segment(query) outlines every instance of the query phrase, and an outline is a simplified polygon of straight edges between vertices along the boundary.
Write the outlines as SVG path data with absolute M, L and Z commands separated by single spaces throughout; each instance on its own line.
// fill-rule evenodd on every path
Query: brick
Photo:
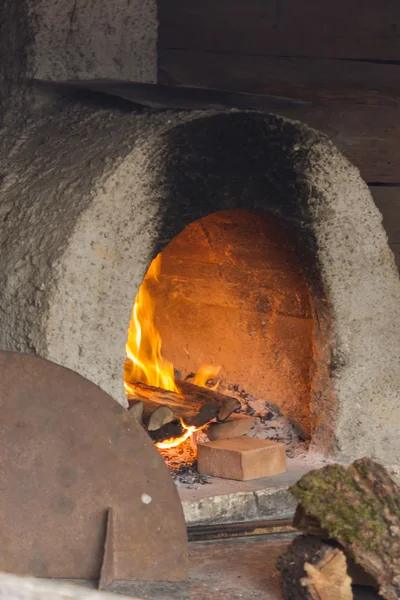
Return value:
M 285 445 L 274 441 L 244 437 L 218 440 L 198 445 L 198 470 L 201 474 L 243 481 L 280 474 L 286 472 L 286 464 Z
M 242 436 L 249 432 L 255 425 L 255 418 L 247 415 L 233 413 L 224 423 L 211 423 L 207 431 L 207 435 L 210 441 L 233 438 Z

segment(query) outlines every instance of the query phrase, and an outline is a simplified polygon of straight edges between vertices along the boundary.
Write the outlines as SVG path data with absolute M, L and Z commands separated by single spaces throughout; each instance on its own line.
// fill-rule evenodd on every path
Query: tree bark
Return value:
M 387 600 L 397 600 L 400 596 L 400 490 L 384 468 L 370 459 L 365 458 L 356 461 L 347 468 L 339 465 L 331 465 L 303 476 L 291 490 L 294 496 L 299 500 L 301 507 L 298 511 L 296 519 L 297 526 L 308 532 L 307 518 L 311 520 L 310 532 L 319 529 L 342 546 L 349 556 L 377 581 L 380 595 Z

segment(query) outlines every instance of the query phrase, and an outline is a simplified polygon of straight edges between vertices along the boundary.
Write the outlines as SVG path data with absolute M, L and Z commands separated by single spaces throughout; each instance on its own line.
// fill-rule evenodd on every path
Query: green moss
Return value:
M 290 490 L 300 503 L 307 514 L 317 518 L 322 528 L 328 531 L 330 536 L 348 547 L 361 542 L 365 549 L 371 550 L 379 553 L 382 549 L 383 542 L 388 535 L 388 529 L 383 512 L 383 504 L 375 496 L 370 493 L 370 486 L 363 485 L 370 474 L 368 464 L 357 465 L 356 472 L 338 465 L 332 465 L 306 475 Z

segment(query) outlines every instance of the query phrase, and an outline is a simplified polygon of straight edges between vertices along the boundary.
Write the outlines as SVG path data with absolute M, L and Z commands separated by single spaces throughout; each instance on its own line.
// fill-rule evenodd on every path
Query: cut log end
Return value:
M 352 582 L 347 570 L 347 563 L 346 556 L 338 545 L 323 538 L 312 536 L 303 535 L 296 538 L 292 543 L 285 554 L 279 557 L 277 567 L 281 574 L 281 583 L 282 595 L 285 600 L 351 600 L 353 596 L 351 586 Z
M 134 402 L 129 403 L 129 408 L 127 409 L 131 412 L 130 413 L 136 420 L 140 425 L 143 425 L 143 406 L 144 408 L 143 402 L 139 401 L 136 401 Z
M 154 431 L 159 429 L 165 425 L 173 421 L 174 417 L 173 411 L 167 406 L 159 406 L 150 416 L 147 426 L 148 431 Z
M 347 572 L 346 558 L 343 552 L 337 548 L 329 548 L 318 562 L 314 565 L 306 562 L 303 569 L 307 572 L 307 577 L 301 579 L 301 585 L 305 587 L 308 591 L 312 600 L 353 600 L 353 595 L 351 585 L 351 579 Z

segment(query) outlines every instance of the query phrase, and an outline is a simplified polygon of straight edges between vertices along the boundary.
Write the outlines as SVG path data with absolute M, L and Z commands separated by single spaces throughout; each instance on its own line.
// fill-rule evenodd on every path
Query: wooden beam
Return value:
M 387 233 L 390 247 L 395 257 L 396 263 L 400 272 L 400 186 L 370 186 L 370 190 L 375 202 L 383 217 L 383 225 Z
M 333 2 L 324 2 L 320 0 L 285 0 L 285 2 L 274 0 L 159 0 L 159 48 L 181 48 L 220 52 L 239 52 L 248 54 L 359 59 L 400 60 L 400 3 L 396 0 L 368 0 L 337 0 Z
M 370 190 L 375 202 L 383 217 L 383 224 L 388 235 L 389 243 L 400 243 L 400 186 L 371 186 Z M 400 174 L 400 167 L 399 169 L 399 176 Z
M 352 163 L 360 169 L 361 175 L 366 182 L 378 182 L 395 183 L 399 181 L 400 175 L 400 146 L 398 142 L 400 138 L 400 109 L 359 106 L 318 106 L 293 110 L 280 110 L 279 114 L 302 122 L 328 135 L 334 143 Z
M 400 65 L 343 60 L 252 56 L 241 54 L 225 54 L 188 50 L 165 49 L 160 55 L 159 64 L 159 82 L 171 85 L 189 85 L 222 89 L 258 94 L 274 94 L 325 105 L 330 104 L 355 104 L 400 107 Z
M 395 260 L 400 273 L 400 243 L 393 243 L 389 245 L 391 249 L 394 254 Z
M 164 83 L 210 86 L 216 85 L 241 91 L 252 91 L 287 95 L 285 96 L 316 101 L 316 105 L 304 108 L 275 110 L 278 114 L 299 120 L 327 134 L 338 147 L 360 170 L 362 177 L 368 182 L 396 183 L 400 181 L 400 147 L 398 143 L 400 132 L 400 65 L 372 65 L 348 61 L 330 61 L 306 60 L 296 61 L 272 59 L 267 61 L 267 74 L 262 77 L 262 60 L 253 57 L 255 68 L 247 74 L 248 58 L 239 56 L 227 63 L 224 58 L 214 63 L 195 54 L 199 62 L 193 61 L 185 52 L 169 54 L 171 62 L 165 63 L 161 60 L 160 77 Z

